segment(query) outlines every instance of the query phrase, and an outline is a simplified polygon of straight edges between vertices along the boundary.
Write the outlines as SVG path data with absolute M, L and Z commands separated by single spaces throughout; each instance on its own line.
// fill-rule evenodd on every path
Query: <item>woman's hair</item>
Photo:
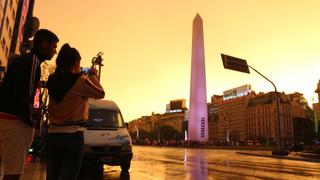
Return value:
M 71 46 L 67 43 L 61 47 L 61 48 L 56 59 L 56 67 L 57 65 L 55 72 L 68 72 L 78 65 L 80 63 L 81 57 L 79 51 L 72 47 L 69 47 Z

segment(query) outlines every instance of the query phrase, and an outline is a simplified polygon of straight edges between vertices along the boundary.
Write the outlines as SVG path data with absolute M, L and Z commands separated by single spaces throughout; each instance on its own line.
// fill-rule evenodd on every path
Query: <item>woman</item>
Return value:
M 48 131 L 47 150 L 47 155 L 46 159 L 47 165 L 47 173 L 46 171 L 47 180 L 58 180 L 59 178 L 63 180 L 73 180 L 77 179 L 81 167 L 81 163 L 83 152 L 83 146 L 84 142 L 83 135 L 83 129 L 81 126 L 88 118 L 88 98 L 92 98 L 99 99 L 104 97 L 105 93 L 96 76 L 97 71 L 92 67 L 88 75 L 82 75 L 80 71 L 80 62 L 81 58 L 79 53 L 76 49 L 69 46 L 69 44 L 64 44 L 58 54 L 56 61 L 56 68 L 55 73 L 49 76 L 48 85 L 48 89 L 50 98 L 49 105 L 49 117 L 51 124 Z

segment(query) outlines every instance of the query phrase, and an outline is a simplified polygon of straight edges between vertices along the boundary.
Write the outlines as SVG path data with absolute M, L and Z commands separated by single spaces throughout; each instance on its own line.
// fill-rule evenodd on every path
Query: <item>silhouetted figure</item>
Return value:
M 84 144 L 84 138 L 83 133 L 84 129 L 81 125 L 87 121 L 89 115 L 88 98 L 102 99 L 105 95 L 104 91 L 97 78 L 97 70 L 91 68 L 88 75 L 81 74 L 80 69 L 80 63 L 81 57 L 79 53 L 76 49 L 69 46 L 69 44 L 64 44 L 58 54 L 56 61 L 56 71 L 50 76 L 47 84 L 49 93 L 49 117 L 51 124 L 48 130 L 47 148 L 46 152 L 47 168 L 46 174 L 47 180 L 76 180 L 80 171 Z
M 4 180 L 11 179 L 19 179 L 20 176 L 24 168 L 25 160 L 28 150 L 32 142 L 34 134 L 34 126 L 36 121 L 33 107 L 36 90 L 39 86 L 40 74 L 41 76 L 40 64 L 46 60 L 51 60 L 56 51 L 57 44 L 59 40 L 55 34 L 48 30 L 44 29 L 40 29 L 36 33 L 33 39 L 33 47 L 31 52 L 14 58 L 11 64 L 9 65 L 0 88 L 0 155 L 4 169 Z

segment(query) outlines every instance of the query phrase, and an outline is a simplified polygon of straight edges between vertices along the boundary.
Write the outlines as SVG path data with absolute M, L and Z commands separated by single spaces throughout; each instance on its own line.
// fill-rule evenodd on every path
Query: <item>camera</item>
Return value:
M 81 73 L 84 74 L 89 74 L 89 73 L 91 69 L 90 67 L 81 67 Z

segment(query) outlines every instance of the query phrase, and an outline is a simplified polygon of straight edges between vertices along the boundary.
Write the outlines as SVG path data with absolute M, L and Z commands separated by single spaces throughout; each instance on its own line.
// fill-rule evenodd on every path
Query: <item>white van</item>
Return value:
M 132 141 L 128 131 L 127 126 L 124 122 L 120 110 L 115 102 L 107 100 L 97 100 L 89 99 L 89 119 L 85 125 L 84 138 L 85 149 L 84 154 L 84 162 L 89 160 L 97 165 L 102 169 L 104 163 L 105 164 L 113 166 L 116 165 L 120 165 L 123 172 L 127 172 L 130 168 L 131 160 L 133 155 L 132 150 Z

